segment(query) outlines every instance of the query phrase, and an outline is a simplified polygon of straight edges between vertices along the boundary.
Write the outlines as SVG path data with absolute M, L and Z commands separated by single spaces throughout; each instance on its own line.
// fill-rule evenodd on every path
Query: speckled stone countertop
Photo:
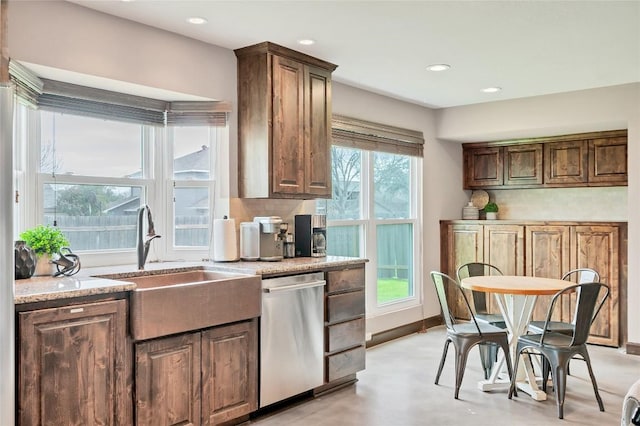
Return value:
M 143 271 L 137 270 L 136 265 L 117 265 L 82 269 L 78 274 L 71 277 L 36 277 L 15 281 L 15 304 L 21 304 L 127 291 L 135 289 L 136 285 L 131 282 L 127 282 L 127 278 L 158 274 L 178 272 L 200 269 L 205 269 L 246 274 L 267 276 L 293 274 L 322 270 L 329 268 L 350 266 L 366 263 L 367 259 L 360 258 L 333 256 L 318 258 L 298 258 L 286 259 L 276 262 L 266 262 L 262 261 L 254 262 L 243 261 L 233 262 L 169 262 L 147 263 Z

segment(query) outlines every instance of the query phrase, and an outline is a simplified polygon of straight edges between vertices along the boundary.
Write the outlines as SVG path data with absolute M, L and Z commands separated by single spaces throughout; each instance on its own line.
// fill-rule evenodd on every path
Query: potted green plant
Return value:
M 69 245 L 69 242 L 60 229 L 58 228 L 46 225 L 37 225 L 36 227 L 28 229 L 20 234 L 20 239 L 24 241 L 36 253 L 37 259 L 36 270 L 34 276 L 43 275 L 53 275 L 53 265 L 50 261 L 52 257 L 58 253 L 62 247 Z
M 484 210 L 484 211 L 486 215 L 486 219 L 493 220 L 497 219 L 497 213 L 499 209 L 497 204 L 494 202 L 490 202 L 485 205 Z

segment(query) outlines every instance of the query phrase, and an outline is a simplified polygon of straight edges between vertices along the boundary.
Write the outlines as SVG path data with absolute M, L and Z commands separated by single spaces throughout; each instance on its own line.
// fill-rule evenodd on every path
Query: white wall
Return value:
M 634 166 L 640 165 L 640 83 L 507 101 L 489 103 L 444 109 L 437 112 L 437 136 L 444 139 L 460 141 L 478 141 L 522 137 L 531 137 L 628 128 L 628 140 L 629 183 L 626 190 L 617 188 L 596 190 L 587 188 L 571 190 L 570 194 L 587 202 L 591 199 L 600 204 L 600 198 L 592 195 L 608 190 L 607 203 L 616 205 L 610 213 L 598 213 L 597 220 L 628 220 L 628 340 L 636 343 L 640 342 L 640 290 L 640 265 L 637 261 L 640 255 L 640 170 Z M 565 203 L 563 219 L 583 219 L 585 207 L 583 203 Z M 508 191 L 500 191 L 501 200 L 518 200 L 516 193 L 509 199 Z M 550 190 L 547 194 L 533 193 L 538 201 L 549 200 Z M 516 215 L 525 215 L 529 218 L 525 211 L 519 211 Z

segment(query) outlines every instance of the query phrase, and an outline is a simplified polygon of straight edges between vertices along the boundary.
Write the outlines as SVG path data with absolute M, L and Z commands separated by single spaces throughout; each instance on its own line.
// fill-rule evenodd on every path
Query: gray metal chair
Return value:
M 470 307 L 468 299 L 456 281 L 447 275 L 436 271 L 431 271 L 431 277 L 436 289 L 447 331 L 443 352 L 434 384 L 438 384 L 444 365 L 449 344 L 453 342 L 455 350 L 455 362 L 456 376 L 454 398 L 458 399 L 459 391 L 462 381 L 469 351 L 476 345 L 489 342 L 494 343 L 503 349 L 510 378 L 513 374 L 508 341 L 507 332 L 495 326 L 477 321 Z M 446 295 L 446 286 L 461 293 L 472 322 L 459 323 L 452 316 L 448 306 Z
M 572 281 L 577 278 L 577 284 L 585 283 L 600 282 L 600 276 L 595 270 L 588 268 L 579 268 L 570 271 L 564 274 L 561 279 L 563 280 Z M 570 335 L 573 333 L 575 322 L 575 318 L 573 318 L 571 322 L 554 321 L 550 321 L 547 326 L 549 331 L 557 332 Z M 536 334 L 542 333 L 545 321 L 531 321 L 528 328 L 529 332 Z M 596 312 L 600 310 L 601 303 Z
M 482 322 L 493 325 L 502 329 L 506 329 L 506 324 L 501 314 L 492 314 L 488 312 L 486 297 L 488 293 L 477 291 L 471 291 L 473 302 L 473 310 L 476 320 Z M 471 262 L 461 265 L 456 272 L 458 282 L 467 277 L 495 275 L 503 275 L 500 269 L 490 264 L 479 262 Z M 497 359 L 497 344 L 489 343 L 479 345 L 480 357 L 484 372 L 485 379 L 488 379 L 493 365 Z
M 584 283 L 568 287 L 558 292 L 553 296 L 548 311 L 546 320 L 541 333 L 523 335 L 518 338 L 514 370 L 517 371 L 520 356 L 523 352 L 541 354 L 549 363 L 552 371 L 553 383 L 558 410 L 558 417 L 562 420 L 566 386 L 567 370 L 570 359 L 575 355 L 580 355 L 586 363 L 600 411 L 604 411 L 604 407 L 592 369 L 586 343 L 591 325 L 599 310 L 598 306 L 598 299 L 601 291 L 605 291 L 604 300 L 609 296 L 609 287 L 600 283 Z M 554 309 L 563 295 L 567 295 L 576 291 L 576 298 L 573 333 L 569 335 L 561 333 L 548 331 L 548 324 L 551 320 Z M 514 393 L 516 384 L 512 376 L 509 394 L 510 399 Z

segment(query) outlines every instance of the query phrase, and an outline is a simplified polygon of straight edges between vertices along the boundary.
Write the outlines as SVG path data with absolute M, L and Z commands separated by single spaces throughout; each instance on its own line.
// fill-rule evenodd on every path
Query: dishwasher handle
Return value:
M 266 293 L 273 293 L 298 290 L 302 289 L 318 287 L 327 285 L 325 280 L 317 280 L 319 281 L 314 281 L 301 283 L 297 284 L 287 285 L 262 289 Z

